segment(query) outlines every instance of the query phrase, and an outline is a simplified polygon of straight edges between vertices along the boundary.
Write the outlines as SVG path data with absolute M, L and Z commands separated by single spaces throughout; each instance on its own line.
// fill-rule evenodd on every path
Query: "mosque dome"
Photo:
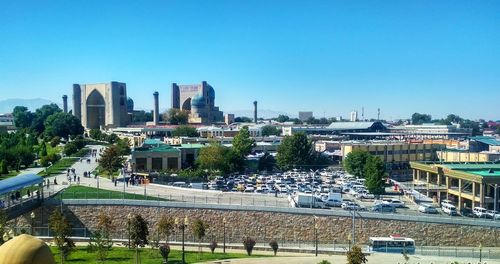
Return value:
M 199 94 L 195 96 L 191 99 L 191 107 L 194 108 L 204 108 L 206 104 L 205 103 L 205 98 Z
M 53 256 L 51 251 L 47 244 L 41 240 L 32 236 L 25 234 L 17 236 L 3 244 L 0 248 L 0 263 L 23 264 L 54 264 L 56 263 Z

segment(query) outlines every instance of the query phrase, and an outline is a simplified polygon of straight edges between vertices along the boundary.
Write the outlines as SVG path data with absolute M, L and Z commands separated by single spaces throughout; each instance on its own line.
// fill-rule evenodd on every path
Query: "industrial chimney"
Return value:
M 67 95 L 63 95 L 62 97 L 63 101 L 63 109 L 64 113 L 68 113 L 68 110 L 67 97 L 68 99 Z
M 154 99 L 154 104 L 153 117 L 153 121 L 154 125 L 158 125 L 159 121 L 159 94 L 157 91 L 153 93 Z
M 254 123 L 257 123 L 257 101 L 255 101 L 253 102 L 254 106 Z

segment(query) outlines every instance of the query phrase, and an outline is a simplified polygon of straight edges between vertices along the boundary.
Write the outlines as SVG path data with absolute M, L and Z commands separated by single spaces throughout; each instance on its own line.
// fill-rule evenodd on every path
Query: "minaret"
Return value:
M 67 95 L 63 95 L 62 97 L 63 101 L 63 111 L 64 113 L 68 113 L 68 106 L 67 99 L 68 99 Z
M 153 119 L 154 125 L 158 125 L 159 121 L 159 94 L 157 91 L 153 93 L 154 98 L 154 102 Z
M 257 101 L 255 101 L 253 102 L 254 106 L 254 123 L 258 124 L 257 123 Z

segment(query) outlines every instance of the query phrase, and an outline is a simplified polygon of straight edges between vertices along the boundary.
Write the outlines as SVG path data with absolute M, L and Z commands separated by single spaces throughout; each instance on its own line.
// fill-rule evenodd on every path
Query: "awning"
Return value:
M 44 181 L 42 177 L 35 174 L 24 174 L 22 175 L 21 175 L 10 178 L 0 181 L 0 195 L 14 191 L 22 189 L 22 188 L 38 184 Z

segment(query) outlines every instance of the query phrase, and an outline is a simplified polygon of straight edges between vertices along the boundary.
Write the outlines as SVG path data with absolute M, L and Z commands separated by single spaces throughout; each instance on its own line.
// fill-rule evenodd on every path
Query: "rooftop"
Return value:
M 22 175 L 21 175 L 10 178 L 0 181 L 0 195 L 14 191 L 19 190 L 25 187 L 35 185 L 41 183 L 43 180 L 43 178 L 35 174 L 24 174 Z
M 495 146 L 500 146 L 500 140 L 497 139 L 493 137 L 487 136 L 477 136 L 473 137 L 468 138 L 471 140 L 480 142 L 488 145 Z

